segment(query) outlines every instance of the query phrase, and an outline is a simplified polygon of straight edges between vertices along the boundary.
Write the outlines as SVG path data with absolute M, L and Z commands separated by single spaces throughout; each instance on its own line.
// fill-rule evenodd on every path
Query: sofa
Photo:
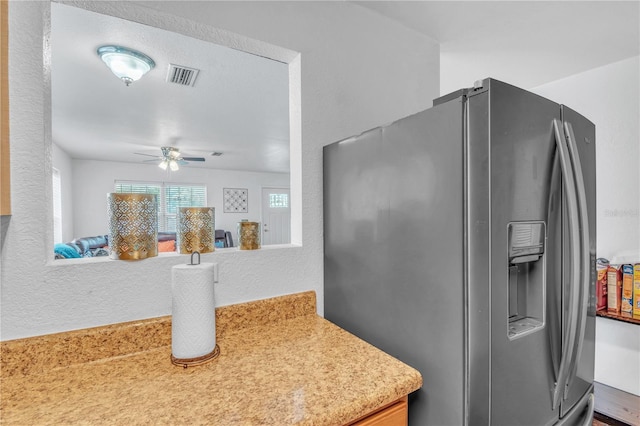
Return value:
M 73 241 L 61 244 L 54 244 L 54 259 L 78 258 L 104 256 L 109 256 L 108 245 L 108 235 L 97 235 L 99 236 L 86 237 L 74 239 Z
M 81 258 L 107 256 L 109 255 L 108 240 L 108 235 L 99 235 L 97 236 L 77 238 L 69 242 L 65 243 L 55 244 L 54 249 L 54 259 Z M 176 251 L 176 232 L 158 232 L 158 252 L 171 252 Z M 222 230 L 215 230 L 216 247 L 233 247 L 233 242 L 232 237 L 230 232 Z

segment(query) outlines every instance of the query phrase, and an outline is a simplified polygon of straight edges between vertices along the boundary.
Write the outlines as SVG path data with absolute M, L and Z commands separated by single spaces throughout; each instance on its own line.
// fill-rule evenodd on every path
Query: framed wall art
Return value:
M 223 211 L 226 213 L 248 213 L 248 189 L 244 188 L 223 188 Z

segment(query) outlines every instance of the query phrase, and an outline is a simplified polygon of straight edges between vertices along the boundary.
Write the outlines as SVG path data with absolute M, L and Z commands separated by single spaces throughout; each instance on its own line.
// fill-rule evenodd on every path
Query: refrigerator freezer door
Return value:
M 555 149 L 552 121 L 560 118 L 560 105 L 501 82 L 489 80 L 489 91 L 469 97 L 469 162 L 474 162 L 474 154 L 484 166 L 469 169 L 469 245 L 481 247 L 482 238 L 486 239 L 489 250 L 469 254 L 485 259 L 489 267 L 486 276 L 477 276 L 471 269 L 469 280 L 469 292 L 476 286 L 489 286 L 489 306 L 481 306 L 470 296 L 470 312 L 487 311 L 490 323 L 489 396 L 490 412 L 489 425 L 545 425 L 554 423 L 558 417 L 558 409 L 552 409 L 551 393 L 555 379 L 550 329 L 546 313 L 546 294 L 552 288 L 562 284 L 548 279 L 546 272 L 547 257 L 559 248 L 548 245 L 551 240 L 545 236 L 544 250 L 520 263 L 510 263 L 509 246 L 510 224 L 545 224 L 536 229 L 545 233 Z M 475 130 L 487 114 L 489 119 L 488 135 L 482 139 Z M 481 192 L 478 201 L 487 203 L 484 217 L 472 203 L 476 190 Z M 489 220 L 488 229 L 478 226 L 487 216 Z M 483 187 L 483 174 L 488 175 L 489 187 Z M 470 424 L 482 424 L 474 422 L 474 411 L 470 412 Z
M 409 425 L 464 425 L 464 362 L 463 221 L 463 99 L 455 99 L 382 128 L 367 132 L 358 137 L 327 146 L 324 150 L 324 190 L 325 314 L 326 318 L 419 370 L 424 378 L 425 387 L 410 396 Z

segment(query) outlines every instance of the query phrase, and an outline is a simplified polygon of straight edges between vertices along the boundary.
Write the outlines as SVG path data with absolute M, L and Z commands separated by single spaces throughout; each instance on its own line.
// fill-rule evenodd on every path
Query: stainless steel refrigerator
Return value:
M 326 318 L 421 371 L 424 388 L 410 395 L 409 416 L 411 426 L 444 425 L 518 425 L 589 424 L 593 415 L 593 385 L 595 318 L 595 125 L 568 107 L 491 78 L 435 100 L 433 108 L 324 147 L 324 293 Z

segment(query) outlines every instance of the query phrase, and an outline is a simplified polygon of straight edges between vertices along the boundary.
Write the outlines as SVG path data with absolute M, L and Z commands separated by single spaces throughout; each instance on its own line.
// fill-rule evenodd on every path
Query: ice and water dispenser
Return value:
M 508 250 L 509 272 L 508 295 L 508 312 L 509 318 L 508 335 L 510 339 L 521 337 L 543 327 L 545 311 L 545 244 L 546 230 L 545 223 L 540 221 L 532 221 L 530 222 L 513 222 L 508 224 Z

